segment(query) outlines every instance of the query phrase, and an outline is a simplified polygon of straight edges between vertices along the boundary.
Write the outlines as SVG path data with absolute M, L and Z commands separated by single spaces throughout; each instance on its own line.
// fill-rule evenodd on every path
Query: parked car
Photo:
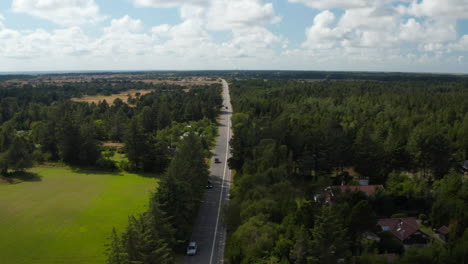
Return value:
M 221 163 L 221 161 L 217 158 L 215 158 L 214 161 L 216 163 Z
M 195 241 L 191 241 L 188 246 L 187 249 L 187 255 L 190 256 L 196 255 L 197 251 L 197 245 Z
M 213 185 L 211 181 L 209 179 L 207 182 L 206 189 L 212 189 L 213 187 Z

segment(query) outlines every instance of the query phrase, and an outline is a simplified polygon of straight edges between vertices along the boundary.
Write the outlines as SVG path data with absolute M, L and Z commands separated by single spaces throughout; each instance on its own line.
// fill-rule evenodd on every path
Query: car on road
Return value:
M 216 163 L 221 163 L 221 161 L 217 158 L 215 158 L 214 161 Z
M 206 189 L 212 189 L 213 187 L 213 185 L 211 181 L 209 179 L 207 182 Z
M 195 241 L 191 241 L 188 246 L 187 249 L 187 255 L 190 256 L 196 255 L 197 251 L 197 245 Z

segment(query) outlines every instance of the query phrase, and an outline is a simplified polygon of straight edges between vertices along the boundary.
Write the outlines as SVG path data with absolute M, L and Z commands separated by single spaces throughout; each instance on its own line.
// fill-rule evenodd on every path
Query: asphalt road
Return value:
M 231 172 L 227 165 L 227 161 L 230 156 L 229 149 L 229 140 L 232 134 L 231 129 L 231 108 L 228 83 L 222 79 L 223 87 L 223 103 L 224 107 L 218 120 L 219 124 L 218 130 L 219 134 L 218 140 L 216 146 L 213 151 L 214 155 L 210 169 L 211 177 L 214 187 L 206 190 L 205 199 L 199 211 L 192 235 L 192 241 L 196 241 L 198 245 L 198 253 L 194 256 L 185 256 L 185 264 L 214 264 L 223 263 L 226 231 L 223 223 L 221 214 L 222 206 L 228 201 L 231 178 Z M 220 163 L 214 163 L 215 157 L 219 159 Z

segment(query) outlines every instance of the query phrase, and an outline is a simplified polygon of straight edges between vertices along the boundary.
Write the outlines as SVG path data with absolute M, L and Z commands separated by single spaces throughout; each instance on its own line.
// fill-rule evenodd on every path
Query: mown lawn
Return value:
M 158 180 L 127 173 L 109 174 L 97 172 L 74 171 L 69 168 L 54 168 L 38 167 L 30 171 L 40 176 L 40 181 L 29 181 L 16 184 L 0 184 L 0 264 L 53 264 L 57 263 L 76 264 L 81 263 L 91 264 L 104 263 L 105 259 L 104 250 L 113 226 L 120 230 L 126 225 L 129 214 L 134 214 L 144 211 L 148 203 L 149 195 L 156 188 Z

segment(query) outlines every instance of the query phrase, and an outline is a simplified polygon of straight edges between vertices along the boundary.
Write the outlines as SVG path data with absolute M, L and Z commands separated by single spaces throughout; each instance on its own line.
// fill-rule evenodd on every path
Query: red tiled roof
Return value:
M 350 186 L 344 185 L 340 186 L 332 186 L 333 189 L 338 189 L 343 193 L 347 191 L 361 191 L 365 193 L 365 194 L 369 196 L 373 195 L 376 191 L 377 188 L 382 188 L 383 190 L 383 186 L 381 185 L 352 185 Z
M 444 225 L 445 226 L 442 226 L 436 231 L 441 234 L 446 235 L 450 232 L 449 231 L 448 227 Z
M 419 228 L 416 221 L 416 218 L 412 217 L 407 217 L 405 218 L 395 218 L 379 219 L 377 224 L 382 227 L 382 230 L 387 231 L 391 231 L 396 237 L 402 241 L 404 240 L 416 232 L 419 231 Z

